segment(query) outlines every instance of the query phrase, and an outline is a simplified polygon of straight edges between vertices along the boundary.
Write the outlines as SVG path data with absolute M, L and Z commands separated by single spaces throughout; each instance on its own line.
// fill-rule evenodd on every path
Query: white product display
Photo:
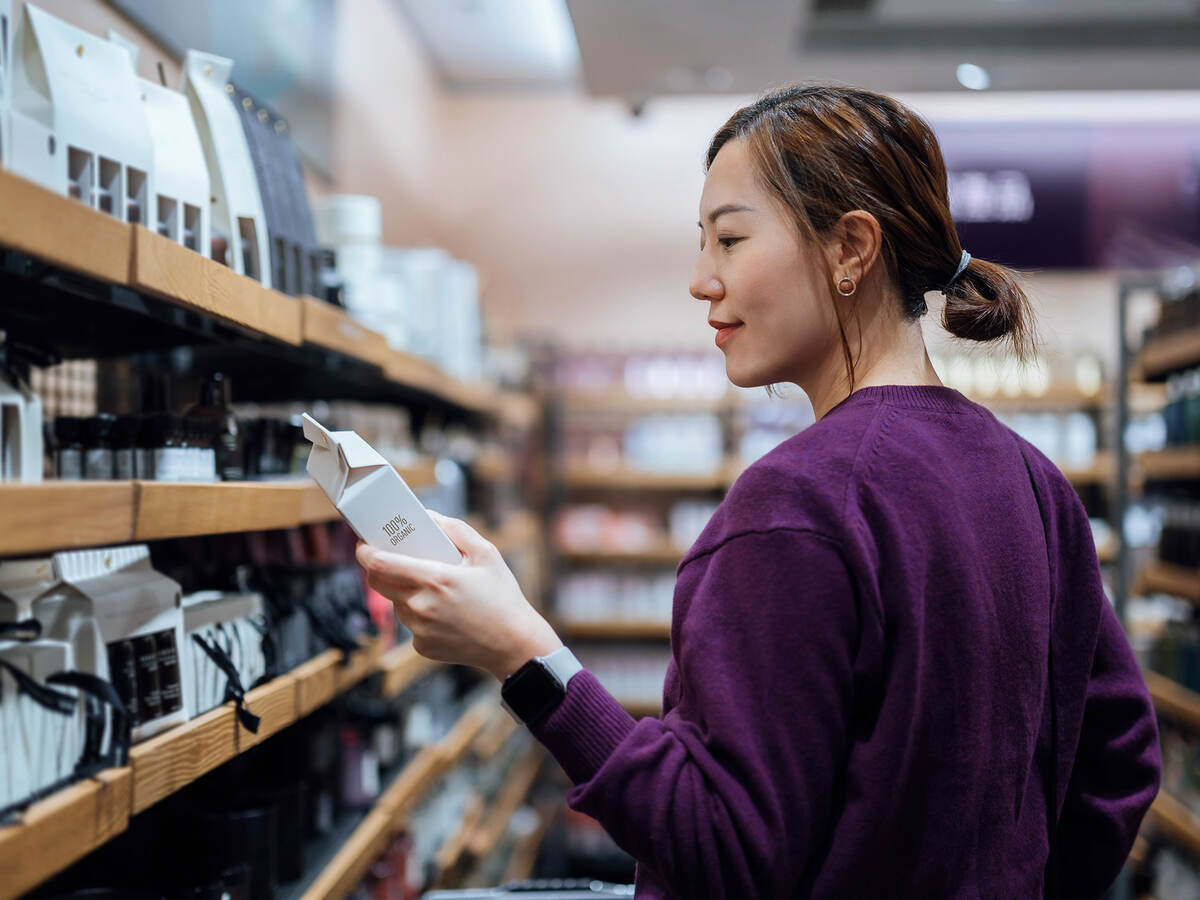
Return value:
M 219 591 L 202 591 L 183 597 L 183 608 L 185 639 L 181 656 L 183 667 L 191 673 L 185 704 L 190 718 L 217 707 L 239 692 L 248 690 L 266 674 L 266 659 L 263 649 L 265 627 L 263 597 L 255 593 L 230 593 Z M 237 685 L 231 685 L 229 676 L 213 656 L 222 656 L 237 673 Z
M 27 2 L 16 39 L 12 68 L 11 131 L 12 152 L 6 166 L 15 172 L 54 191 L 74 197 L 125 222 L 142 223 L 148 221 L 149 199 L 154 196 L 154 159 L 153 146 L 137 80 L 126 49 L 58 19 Z
M 11 84 L 11 55 L 12 35 L 15 25 L 13 20 L 11 0 L 0 0 L 0 169 L 8 167 L 8 159 L 10 152 L 10 120 L 9 115 Z
M 40 397 L 14 374 L 0 371 L 0 482 L 41 483 L 43 474 L 43 453 L 42 408 Z
M 442 272 L 451 258 L 446 252 L 437 248 L 407 249 L 385 248 L 383 255 L 382 270 L 399 278 L 403 285 L 402 302 L 403 318 L 408 324 L 408 352 L 438 362 L 439 322 L 440 318 L 439 307 L 442 301 Z
M 215 248 L 218 238 L 226 242 L 228 249 L 224 261 L 240 274 L 254 278 L 271 288 L 268 236 L 264 211 L 256 174 L 243 127 L 233 103 L 231 77 L 234 62 L 229 59 L 189 49 L 185 58 L 183 90 L 189 101 L 207 165 L 211 191 L 211 232 Z M 209 253 L 211 248 L 201 247 L 202 252 Z
M 721 465 L 724 455 L 723 437 L 719 418 L 709 413 L 683 415 L 669 414 L 647 416 L 627 427 L 624 437 L 624 454 L 627 465 L 641 471 L 704 473 L 716 471 Z
M 376 450 L 353 431 L 330 431 L 305 413 L 302 417 L 304 435 L 313 444 L 307 463 L 307 471 L 327 495 L 360 539 L 377 549 L 455 564 L 461 562 L 461 553 L 436 524 L 395 468 Z
M 482 378 L 483 345 L 478 276 L 474 266 L 462 260 L 449 259 L 442 276 L 442 302 L 438 304 L 438 363 L 444 371 L 462 380 L 477 381 Z
M 153 568 L 145 544 L 57 553 L 52 559 L 56 586 L 33 601 L 32 616 L 42 623 L 46 637 L 71 643 L 75 670 L 110 680 L 126 705 L 133 721 L 133 740 L 140 740 L 187 719 L 183 701 L 190 689 L 190 673 L 179 665 L 179 649 L 184 639 L 180 585 Z
M 139 78 L 138 82 L 154 149 L 155 193 L 145 220 L 148 227 L 175 242 L 206 255 L 210 252 L 210 181 L 203 149 L 188 100 L 183 94 L 149 80 Z M 127 48 L 135 74 L 139 49 L 110 30 L 109 40 Z

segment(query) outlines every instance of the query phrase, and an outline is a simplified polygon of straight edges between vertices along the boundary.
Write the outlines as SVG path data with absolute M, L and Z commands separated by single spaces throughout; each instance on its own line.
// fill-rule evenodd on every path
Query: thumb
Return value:
M 483 558 L 495 550 L 494 546 L 467 523 L 460 519 L 444 516 L 432 510 L 427 511 L 439 527 L 464 555 L 468 560 L 475 561 Z

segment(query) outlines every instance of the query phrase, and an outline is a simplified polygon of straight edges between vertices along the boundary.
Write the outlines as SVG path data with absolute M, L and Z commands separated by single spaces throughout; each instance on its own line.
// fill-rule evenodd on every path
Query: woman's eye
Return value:
M 726 249 L 730 248 L 743 239 L 739 237 L 722 237 L 717 239 L 721 246 Z

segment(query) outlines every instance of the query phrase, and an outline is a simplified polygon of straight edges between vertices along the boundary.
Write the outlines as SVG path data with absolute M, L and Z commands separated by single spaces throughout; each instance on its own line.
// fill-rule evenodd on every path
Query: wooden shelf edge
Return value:
M 391 817 L 377 808 L 370 811 L 323 870 L 301 896 L 301 900 L 337 900 L 350 894 L 374 861 L 385 851 L 394 829 Z
M 1149 810 L 1148 817 L 1171 841 L 1183 847 L 1196 857 L 1200 857 L 1200 819 L 1180 801 L 1164 790 L 1160 790 Z
M 1200 695 L 1170 679 L 1156 672 L 1145 670 L 1143 674 L 1156 710 L 1161 714 L 1179 723 L 1200 729 Z
M 1136 467 L 1142 478 L 1146 480 L 1200 479 L 1200 447 L 1172 447 L 1157 451 L 1148 451 L 1138 454 L 1135 458 Z
M 1139 593 L 1159 592 L 1169 594 L 1200 604 L 1200 571 L 1190 570 L 1182 566 L 1155 560 L 1146 565 L 1139 573 L 1137 580 L 1137 589 Z
M 555 624 L 573 639 L 669 639 L 671 634 L 671 621 L 602 620 L 598 621 L 581 621 L 559 620 Z
M 597 470 L 581 465 L 569 465 L 560 471 L 559 478 L 567 488 L 595 490 L 651 490 L 674 491 L 713 491 L 726 489 L 736 478 L 731 467 L 725 466 L 714 472 L 695 474 L 665 474 L 620 468 L 612 471 Z
M 482 859 L 491 853 L 501 839 L 512 816 L 529 794 L 535 783 L 544 759 L 544 752 L 540 745 L 534 744 L 513 767 L 508 780 L 498 795 L 490 813 L 482 817 L 471 834 L 467 836 L 464 847 L 476 859 Z
M 384 652 L 379 661 L 379 668 L 382 673 L 382 695 L 387 698 L 395 697 L 415 681 L 441 664 L 421 656 L 413 648 L 410 641 L 393 647 Z
M 638 551 L 582 550 L 559 549 L 558 554 L 564 561 L 578 565 L 664 565 L 677 566 L 687 551 L 671 546 L 662 546 Z
M 1138 355 L 1136 365 L 1143 378 L 1158 378 L 1179 370 L 1200 364 L 1200 326 L 1149 340 L 1142 348 Z
M 620 705 L 635 718 L 652 717 L 656 718 L 660 716 L 662 711 L 661 703 L 657 702 L 621 700 Z

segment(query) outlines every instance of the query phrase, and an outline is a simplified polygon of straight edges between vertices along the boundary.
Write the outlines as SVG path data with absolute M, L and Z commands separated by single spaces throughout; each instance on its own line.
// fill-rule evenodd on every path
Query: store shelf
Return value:
M 1116 474 L 1116 459 L 1114 454 L 1106 451 L 1098 452 L 1091 465 L 1076 467 L 1067 465 L 1059 466 L 1066 478 L 1075 485 L 1109 484 L 1115 482 Z
M 401 815 L 406 806 L 419 798 L 435 779 L 454 766 L 487 718 L 487 707 L 493 703 L 489 701 L 474 706 L 467 710 L 449 733 L 441 741 L 418 752 L 388 787 L 335 855 L 301 895 L 301 900 L 336 900 L 349 895 L 371 865 L 387 847 L 402 824 Z
M 528 510 L 522 510 L 510 515 L 507 519 L 497 530 L 483 533 L 492 541 L 503 555 L 518 552 L 529 547 L 541 538 L 541 522 L 536 514 Z
M 504 883 L 527 880 L 534 870 L 540 849 L 546 835 L 554 820 L 554 809 L 547 805 L 538 809 L 539 824 L 533 831 L 519 838 L 514 845 L 509 864 L 504 873 Z
M 1200 695 L 1186 688 L 1174 681 L 1158 673 L 1147 670 L 1143 674 L 1156 710 L 1162 715 L 1182 725 L 1188 726 L 1193 729 L 1200 729 Z
M 585 622 L 560 621 L 558 626 L 574 640 L 604 639 L 609 640 L 669 639 L 671 634 L 671 625 L 669 621 L 604 620 Z
M 1000 413 L 1030 410 L 1030 411 L 1079 410 L 1100 408 L 1115 403 L 1113 392 L 1106 387 L 1095 393 L 1086 393 L 1073 384 L 1051 385 L 1045 393 L 1039 395 L 1025 394 L 1014 396 L 999 394 L 984 396 L 972 393 L 968 397 L 974 402 Z
M 1200 447 L 1181 447 L 1141 453 L 1136 458 L 1137 467 L 1146 481 L 1160 480 L 1193 480 L 1200 479 Z
M 1138 355 L 1136 364 L 1142 378 L 1161 378 L 1178 370 L 1200 365 L 1200 326 L 1147 341 Z
M 386 698 L 393 698 L 421 677 L 436 668 L 441 664 L 420 655 L 412 646 L 410 642 L 390 648 L 380 658 L 378 667 L 382 677 L 381 694 Z
M 1116 536 L 1110 538 L 1102 544 L 1097 546 L 1097 555 L 1098 559 L 1101 564 L 1110 564 L 1114 563 L 1118 560 L 1120 543 Z
M 729 473 L 725 468 L 709 473 L 687 474 L 654 473 L 622 468 L 611 470 L 597 470 L 585 465 L 573 464 L 561 471 L 561 479 L 568 488 L 596 490 L 653 491 L 676 491 L 680 492 L 725 490 L 730 481 Z
M 339 515 L 322 491 L 308 478 L 287 481 L 196 483 L 142 481 L 46 482 L 38 485 L 0 484 L 0 556 L 24 554 L 198 535 L 291 528 L 307 523 L 336 520 Z M 412 487 L 425 487 L 435 482 L 433 460 L 397 468 Z
M 383 368 L 389 356 L 389 349 L 384 335 L 366 327 L 350 317 L 343 309 L 311 297 L 301 297 L 300 302 L 301 333 L 303 341 L 325 347 L 379 366 Z
M 1160 790 L 1148 812 L 1147 819 L 1172 842 L 1187 850 L 1193 856 L 1200 857 L 1200 819 L 1181 802 L 1164 790 Z
M 707 413 L 718 414 L 732 410 L 737 404 L 737 396 L 729 392 L 718 397 L 654 397 L 628 394 L 622 391 L 590 392 L 567 392 L 562 399 L 563 408 L 569 413 L 607 413 L 627 415 L 639 415 L 689 413 Z
M 636 718 L 653 717 L 660 717 L 662 709 L 660 702 L 655 702 L 632 700 L 622 700 L 619 701 L 624 709 L 632 716 Z
M 519 467 L 515 459 L 511 456 L 499 451 L 484 451 L 475 459 L 470 468 L 472 476 L 482 481 L 497 482 L 515 481 L 519 476 Z
M 478 861 L 489 855 L 499 843 L 505 832 L 512 816 L 529 794 L 535 783 L 544 758 L 544 751 L 540 745 L 533 745 L 513 767 L 504 785 L 498 794 L 491 810 L 481 818 L 474 829 L 464 839 L 462 848 Z
M 247 693 L 246 704 L 261 720 L 259 733 L 251 734 L 236 722 L 234 706 L 231 702 L 130 748 L 129 766 L 105 771 L 95 780 L 73 785 L 29 807 L 18 824 L 0 828 L 0 900 L 19 896 L 128 828 L 129 819 L 289 725 L 316 707 L 311 704 L 320 699 L 324 702 L 371 674 L 379 660 L 379 646 L 374 641 L 352 655 L 350 665 L 342 666 L 340 651 L 331 651 Z
M 49 482 L 42 484 L 0 484 L 0 555 L 16 555 L 108 544 L 128 543 L 133 537 L 135 517 L 135 487 L 133 482 Z
M 474 792 L 469 796 L 458 825 L 443 841 L 434 854 L 434 868 L 439 874 L 433 885 L 438 887 L 445 883 L 441 881 L 458 865 L 466 849 L 467 840 L 474 831 L 484 813 L 484 802 L 480 793 Z
M 559 550 L 558 554 L 563 561 L 576 565 L 587 566 L 635 565 L 648 566 L 677 566 L 686 551 L 666 545 L 637 551 L 598 550 L 589 551 L 577 550 Z
M 1200 604 L 1200 571 L 1182 566 L 1155 560 L 1144 567 L 1139 573 L 1136 590 L 1140 593 L 1165 593 Z

